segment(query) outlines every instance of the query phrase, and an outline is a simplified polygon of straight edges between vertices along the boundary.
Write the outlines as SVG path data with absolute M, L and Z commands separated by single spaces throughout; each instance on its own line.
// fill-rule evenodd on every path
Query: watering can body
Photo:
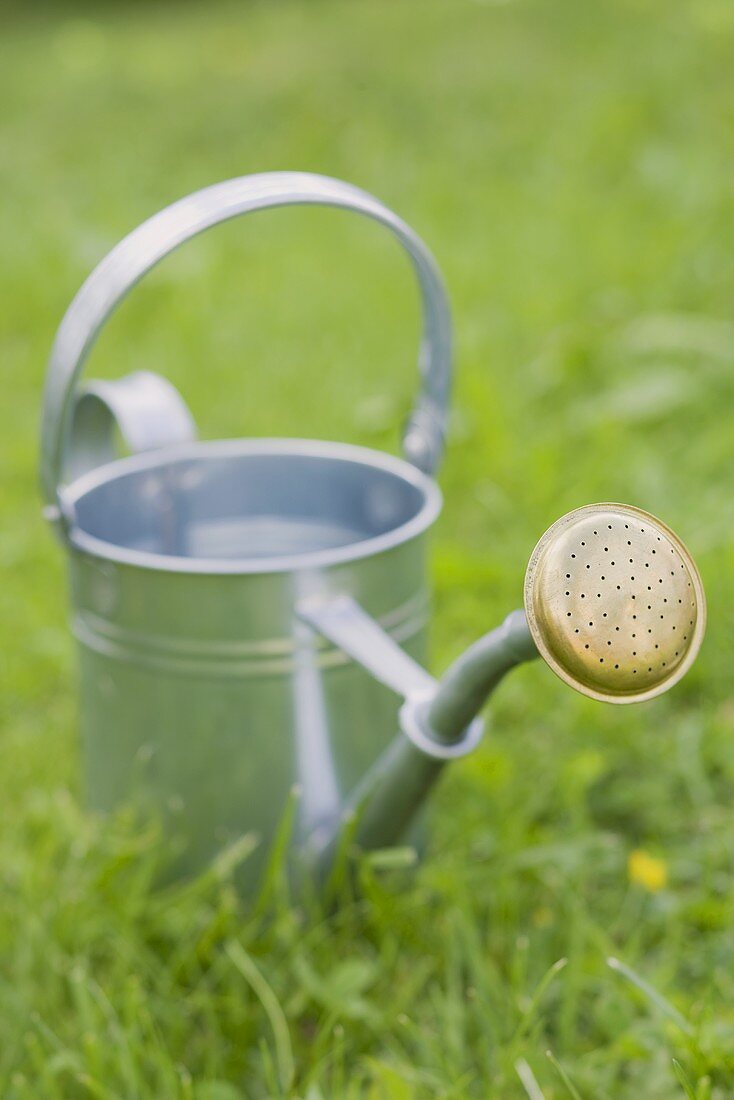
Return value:
M 423 670 L 427 623 L 426 534 L 440 511 L 441 496 L 432 477 L 442 450 L 450 376 L 450 322 L 442 285 L 430 255 L 412 231 L 374 198 L 341 182 L 303 174 L 277 173 L 229 181 L 189 197 L 148 220 L 112 251 L 85 283 L 62 321 L 52 355 L 45 400 L 41 466 L 48 514 L 69 551 L 73 630 L 80 645 L 81 725 L 88 802 L 100 811 L 134 801 L 164 821 L 179 853 L 172 871 L 194 872 L 231 841 L 248 832 L 261 842 L 242 870 L 242 886 L 254 889 L 293 790 L 298 792 L 291 847 L 300 851 L 312 836 L 332 831 L 351 795 L 397 733 L 403 675 L 422 688 L 431 684 Z M 254 210 L 296 203 L 348 208 L 387 226 L 407 251 L 419 280 L 423 308 L 420 394 L 403 436 L 404 458 L 338 443 L 302 440 L 197 441 L 193 419 L 176 390 L 157 376 L 141 371 L 118 382 L 78 385 L 83 363 L 105 319 L 141 276 L 175 247 L 212 224 Z M 303 608 L 338 608 L 339 628 L 319 630 Z M 120 458 L 114 451 L 118 435 L 132 453 Z
M 425 531 L 439 510 L 436 487 L 406 463 L 343 445 L 292 441 L 199 444 L 116 463 L 77 483 L 73 499 L 77 526 L 70 555 L 73 626 L 79 645 L 81 671 L 81 720 L 88 798 L 92 807 L 105 811 L 132 798 L 163 819 L 182 850 L 173 870 L 194 871 L 235 838 L 250 831 L 262 841 L 241 872 L 254 884 L 294 787 L 299 795 L 292 840 L 297 849 L 317 830 L 330 829 L 342 814 L 345 800 L 396 733 L 399 696 L 298 618 L 301 602 L 350 596 L 415 659 L 424 660 L 428 609 L 425 569 Z M 151 565 L 110 558 L 102 544 L 148 548 L 141 552 L 155 558 L 171 537 L 177 541 L 176 552 Z M 358 557 L 336 541 L 354 537 L 362 524 L 362 543 L 385 543 Z M 278 492 L 283 492 L 276 519 L 262 517 L 260 494 Z M 217 495 L 238 498 L 236 518 L 222 521 Z M 387 536 L 363 537 L 369 523 L 391 523 Z M 264 556 L 240 568 L 256 539 Z M 302 509 L 306 496 L 317 493 L 306 518 L 286 508 Z M 398 519 L 409 511 L 411 532 Z M 235 558 L 221 558 L 224 541 Z M 171 533 L 171 514 L 180 528 Z

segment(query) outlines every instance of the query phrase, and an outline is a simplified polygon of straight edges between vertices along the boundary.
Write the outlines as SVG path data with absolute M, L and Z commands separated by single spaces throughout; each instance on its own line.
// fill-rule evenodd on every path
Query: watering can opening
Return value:
M 434 482 L 409 463 L 378 452 L 338 443 L 302 440 L 244 440 L 189 444 L 118 460 L 80 478 L 65 493 L 74 522 L 68 535 L 77 548 L 104 558 L 142 567 L 183 572 L 256 573 L 321 567 L 354 560 L 385 551 L 415 537 L 432 524 L 441 508 L 441 494 Z

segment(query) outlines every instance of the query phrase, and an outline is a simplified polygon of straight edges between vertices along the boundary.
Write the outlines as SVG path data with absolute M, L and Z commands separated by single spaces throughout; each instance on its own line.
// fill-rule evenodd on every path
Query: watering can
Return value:
M 524 607 L 470 648 L 438 682 L 424 667 L 427 617 L 426 534 L 439 515 L 442 500 L 434 478 L 443 450 L 451 377 L 451 316 L 440 275 L 428 249 L 407 224 L 371 195 L 341 181 L 309 174 L 278 172 L 233 179 L 190 195 L 147 220 L 113 249 L 84 283 L 63 318 L 53 347 L 44 399 L 41 470 L 46 514 L 68 551 L 73 625 L 80 652 L 82 741 L 89 804 L 102 811 L 132 799 L 159 816 L 179 843 L 175 872 L 193 872 L 243 833 L 255 833 L 263 842 L 242 870 L 241 888 L 254 889 L 294 788 L 299 794 L 291 838 L 293 862 L 318 878 L 327 874 L 347 830 L 356 848 L 376 848 L 418 835 L 424 799 L 448 761 L 474 751 L 483 733 L 479 711 L 508 670 L 540 654 L 566 683 L 597 699 L 629 703 L 654 696 L 679 680 L 697 655 L 705 624 L 704 594 L 695 564 L 676 535 L 647 512 L 617 504 L 590 505 L 561 518 L 541 539 L 527 566 Z M 402 458 L 343 443 L 295 439 L 197 440 L 194 419 L 176 388 L 156 374 L 140 370 L 118 381 L 80 384 L 81 370 L 100 329 L 126 293 L 169 252 L 212 225 L 249 212 L 291 204 L 333 206 L 368 217 L 390 231 L 407 253 L 418 281 L 423 312 L 419 393 L 402 436 Z

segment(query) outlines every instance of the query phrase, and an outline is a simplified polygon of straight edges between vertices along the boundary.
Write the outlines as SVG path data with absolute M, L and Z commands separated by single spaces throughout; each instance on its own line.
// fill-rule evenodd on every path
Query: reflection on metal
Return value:
M 196 428 L 192 415 L 177 390 L 164 378 L 149 371 L 137 371 L 119 380 L 90 382 L 80 390 L 74 404 L 68 455 L 63 473 L 66 480 L 73 480 L 118 457 L 120 443 L 125 451 L 133 453 L 191 441 L 196 438 Z
M 431 695 L 435 687 L 435 680 L 415 661 L 368 615 L 363 611 L 352 596 L 340 595 L 326 600 L 302 600 L 298 606 L 298 615 L 340 648 L 344 653 L 367 669 L 376 679 L 402 696 L 418 694 Z
M 301 829 L 308 835 L 331 826 L 338 817 L 341 807 L 335 763 L 331 752 L 329 723 L 321 671 L 318 664 L 317 647 L 313 633 L 304 623 L 295 622 L 294 626 L 295 650 L 295 670 L 293 680 L 293 716 L 297 783 L 300 794 Z

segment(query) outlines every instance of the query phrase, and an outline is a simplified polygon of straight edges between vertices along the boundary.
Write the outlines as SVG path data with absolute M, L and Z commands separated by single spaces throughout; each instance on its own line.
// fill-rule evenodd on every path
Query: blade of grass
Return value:
M 544 1095 L 531 1068 L 528 1063 L 524 1058 L 519 1058 L 514 1062 L 514 1067 L 519 1078 L 530 1100 L 545 1100 Z
M 259 1000 L 269 1020 L 273 1034 L 280 1082 L 283 1091 L 288 1092 L 294 1079 L 295 1071 L 292 1047 L 288 1025 L 284 1012 L 274 992 L 252 959 L 237 940 L 231 940 L 224 949 L 235 967 L 246 980 Z
M 610 956 L 606 961 L 609 968 L 619 973 L 624 977 L 644 995 L 646 999 L 677 1025 L 686 1035 L 690 1036 L 694 1035 L 694 1029 L 681 1013 L 661 994 L 631 968 L 615 957 Z
M 291 789 L 274 838 L 270 849 L 264 874 L 254 910 L 261 915 L 272 901 L 277 899 L 287 906 L 289 898 L 289 860 L 288 855 L 294 830 L 302 789 L 296 784 Z
M 551 1063 L 558 1074 L 569 1093 L 573 1098 L 573 1100 L 581 1100 L 583 1099 L 566 1072 L 550 1050 L 546 1050 L 546 1056 Z
M 674 1058 L 672 1063 L 675 1074 L 685 1093 L 689 1100 L 698 1100 L 696 1093 L 693 1088 L 679 1061 Z
M 568 958 L 561 958 L 552 964 L 541 979 L 527 1007 L 521 1017 L 513 1037 L 513 1041 L 517 1041 L 527 1030 L 532 1020 L 536 1010 L 545 992 L 555 978 L 566 966 L 568 962 Z

